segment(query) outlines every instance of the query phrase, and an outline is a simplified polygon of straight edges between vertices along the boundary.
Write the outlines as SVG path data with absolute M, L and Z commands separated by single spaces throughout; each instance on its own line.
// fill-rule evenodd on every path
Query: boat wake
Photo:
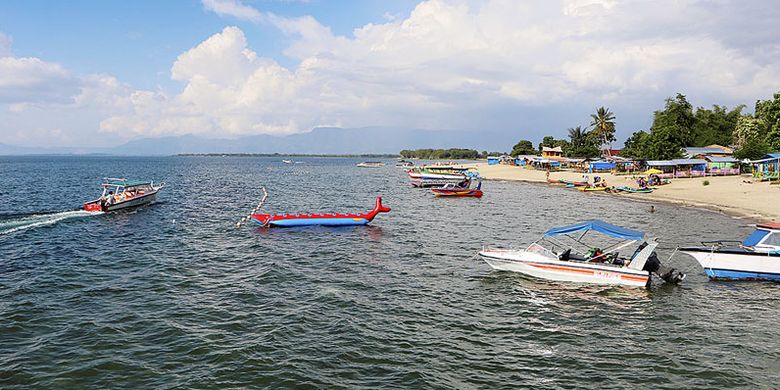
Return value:
M 0 216 L 0 236 L 11 234 L 21 231 L 39 227 L 52 225 L 64 220 L 74 218 L 81 218 L 90 216 L 104 214 L 101 212 L 89 212 L 82 210 L 73 210 L 62 212 L 48 213 L 21 215 L 17 215 L 6 217 Z

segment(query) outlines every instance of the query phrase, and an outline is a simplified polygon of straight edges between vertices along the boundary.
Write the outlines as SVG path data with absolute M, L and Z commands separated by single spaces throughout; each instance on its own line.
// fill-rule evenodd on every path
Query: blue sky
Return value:
M 589 114 L 602 104 L 616 112 L 619 139 L 649 126 L 653 111 L 662 107 L 664 98 L 683 92 L 697 106 L 747 104 L 750 111 L 755 100 L 768 98 L 780 89 L 780 9 L 773 1 L 654 1 L 574 0 L 542 1 L 476 0 L 376 1 L 317 0 L 43 1 L 0 1 L 0 143 L 33 146 L 108 146 L 139 138 L 189 134 L 211 137 L 234 137 L 250 134 L 288 134 L 305 132 L 319 126 L 363 127 L 380 126 L 445 130 L 501 131 L 536 141 L 548 134 L 563 137 L 568 127 L 588 124 Z
M 108 0 L 72 1 L 27 0 L 0 2 L 0 31 L 13 36 L 13 54 L 22 57 L 36 57 L 63 64 L 82 73 L 108 73 L 139 88 L 153 88 L 159 84 L 170 84 L 170 67 L 178 55 L 229 25 L 240 26 L 257 52 L 275 58 L 285 65 L 294 66 L 297 62 L 283 55 L 282 51 L 289 40 L 276 27 L 260 25 L 234 18 L 226 18 L 206 10 L 199 0 L 154 1 L 150 0 L 128 1 Z M 386 1 L 370 0 L 353 1 L 335 0 L 311 0 L 307 1 L 281 0 L 258 0 L 245 3 L 279 15 L 291 17 L 313 15 L 339 35 L 350 35 L 353 29 L 369 23 L 386 23 L 385 15 L 407 15 L 418 2 L 401 0 Z

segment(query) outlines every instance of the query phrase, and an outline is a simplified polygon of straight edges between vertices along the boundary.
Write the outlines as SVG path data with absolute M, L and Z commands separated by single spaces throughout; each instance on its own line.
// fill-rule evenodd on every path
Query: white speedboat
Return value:
M 780 223 L 756 224 L 756 230 L 741 242 L 737 241 L 704 241 L 701 246 L 680 247 L 678 250 L 695 258 L 703 268 L 706 274 L 712 279 L 738 279 L 771 280 L 780 281 Z
M 685 275 L 671 268 L 667 269 L 661 265 L 654 250 L 658 244 L 655 240 L 645 240 L 643 232 L 628 229 L 597 220 L 590 220 L 576 224 L 548 230 L 541 239 L 531 244 L 525 249 L 484 249 L 478 253 L 495 270 L 518 272 L 530 276 L 548 280 L 557 281 L 644 287 L 650 283 L 652 272 L 668 282 L 676 283 L 684 279 Z M 602 249 L 583 243 L 582 240 L 589 231 L 595 231 L 621 241 Z M 557 240 L 558 236 L 565 236 L 574 244 L 589 249 L 583 254 L 572 253 L 572 246 Z M 617 251 L 634 248 L 630 257 L 621 257 Z
M 155 184 L 151 181 L 130 180 L 121 178 L 105 178 L 102 185 L 103 192 L 100 198 L 85 203 L 83 209 L 92 212 L 105 212 L 134 207 L 149 204 L 155 201 L 158 191 L 164 187 L 164 183 Z

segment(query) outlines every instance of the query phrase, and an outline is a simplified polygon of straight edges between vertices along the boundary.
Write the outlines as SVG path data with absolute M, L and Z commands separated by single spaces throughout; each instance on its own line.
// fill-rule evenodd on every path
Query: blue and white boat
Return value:
M 525 249 L 484 249 L 478 253 L 493 269 L 521 273 L 532 277 L 555 281 L 643 287 L 650 283 L 652 273 L 671 283 L 678 283 L 685 278 L 684 274 L 674 269 L 662 265 L 655 251 L 658 244 L 654 239 L 646 240 L 643 232 L 624 228 L 598 220 L 590 220 L 579 223 L 548 230 L 542 238 L 531 244 Z M 606 237 L 619 241 L 610 243 L 601 238 L 597 248 L 582 240 L 589 231 L 597 232 Z M 631 256 L 620 256 L 620 250 L 631 252 Z M 568 237 L 559 241 L 559 237 Z
M 705 273 L 712 279 L 730 279 L 769 280 L 780 281 L 780 223 L 756 224 L 756 230 L 743 241 L 704 241 L 701 246 L 681 247 L 679 251 L 694 257 L 704 269 Z

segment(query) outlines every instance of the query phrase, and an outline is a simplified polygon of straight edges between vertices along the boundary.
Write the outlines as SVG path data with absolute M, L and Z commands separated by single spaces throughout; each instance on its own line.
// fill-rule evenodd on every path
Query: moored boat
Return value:
M 288 227 L 311 226 L 317 225 L 324 226 L 350 226 L 365 225 L 371 222 L 379 213 L 391 212 L 390 208 L 383 206 L 381 197 L 377 197 L 374 209 L 366 213 L 356 214 L 345 213 L 335 214 L 312 214 L 308 213 L 298 214 L 251 214 L 250 219 L 260 225 L 266 227 Z
M 742 241 L 703 241 L 701 246 L 680 247 L 678 250 L 691 256 L 701 265 L 707 275 L 712 279 L 735 279 L 780 281 L 780 223 L 757 224 L 755 231 Z
M 379 168 L 385 166 L 385 164 L 381 162 L 371 161 L 366 161 L 368 162 L 363 162 L 356 164 L 357 167 L 366 168 Z
M 615 188 L 615 191 L 633 193 L 650 193 L 654 190 L 653 189 L 648 187 L 635 188 L 629 187 L 622 186 L 624 187 L 619 187 Z
M 481 180 L 475 188 L 471 188 L 471 183 L 469 182 L 466 186 L 461 186 L 453 183 L 449 183 L 443 187 L 437 188 L 431 188 L 431 190 L 435 196 L 442 197 L 482 197 L 483 193 L 481 189 Z
M 131 180 L 120 178 L 105 178 L 102 184 L 103 191 L 100 198 L 85 203 L 83 209 L 92 212 L 105 212 L 145 205 L 154 202 L 159 191 L 164 187 L 164 182 L 156 185 L 151 181 Z
M 648 285 L 651 279 L 651 274 L 655 273 L 667 282 L 676 283 L 684 279 L 685 275 L 672 268 L 665 268 L 658 259 L 655 250 L 658 243 L 654 240 L 645 240 L 645 234 L 639 231 L 628 229 L 597 220 L 592 220 L 548 230 L 541 239 L 531 244 L 525 249 L 484 249 L 478 254 L 495 270 L 518 272 L 529 276 L 548 280 L 611 285 L 622 285 L 640 287 Z M 603 250 L 582 242 L 585 235 L 591 230 L 621 241 L 609 245 Z M 574 243 L 589 249 L 583 254 L 573 253 L 573 248 L 557 240 L 558 236 L 566 236 Z M 621 257 L 617 251 L 635 247 L 630 257 Z
M 608 189 L 607 187 L 599 186 L 581 186 L 579 187 L 574 187 L 578 190 L 584 192 L 594 192 L 607 191 Z

